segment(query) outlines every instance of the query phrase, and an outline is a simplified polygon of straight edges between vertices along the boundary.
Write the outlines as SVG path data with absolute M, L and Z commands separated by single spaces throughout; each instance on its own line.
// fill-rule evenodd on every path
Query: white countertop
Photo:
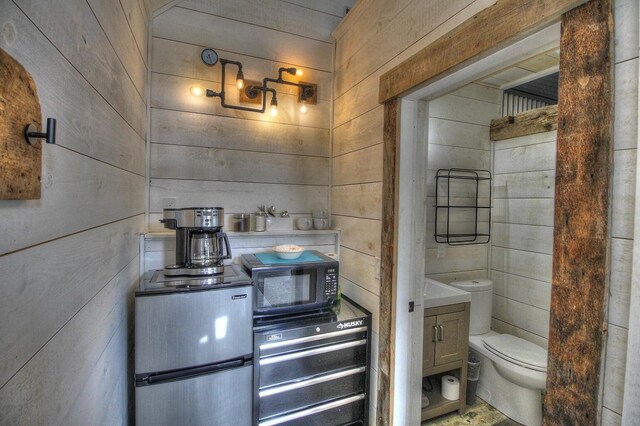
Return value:
M 468 292 L 440 282 L 436 281 L 432 279 L 426 278 L 424 282 L 423 299 L 423 308 L 432 308 L 446 305 L 469 302 L 471 301 L 471 294 Z

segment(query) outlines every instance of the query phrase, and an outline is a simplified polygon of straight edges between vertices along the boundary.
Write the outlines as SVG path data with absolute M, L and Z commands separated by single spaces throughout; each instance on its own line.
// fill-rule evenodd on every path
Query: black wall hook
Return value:
M 24 134 L 26 142 L 31 145 L 35 145 L 36 139 L 45 139 L 48 144 L 56 144 L 56 119 L 52 118 L 47 118 L 47 128 L 45 133 L 40 133 L 35 131 L 35 127 L 33 124 L 29 124 L 25 127 Z

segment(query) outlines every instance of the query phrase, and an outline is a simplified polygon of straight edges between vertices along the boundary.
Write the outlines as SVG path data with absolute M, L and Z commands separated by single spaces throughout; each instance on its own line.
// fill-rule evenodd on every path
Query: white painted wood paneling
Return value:
M 18 0 L 16 4 L 73 65 L 127 121 L 139 135 L 144 135 L 145 111 L 144 102 L 128 75 L 127 70 L 120 61 L 88 4 L 81 0 L 71 0 L 59 3 L 54 9 L 49 3 L 35 0 Z
M 629 240 L 612 238 L 611 243 L 611 271 L 609 293 L 608 322 L 617 326 L 627 328 L 629 327 L 629 304 L 631 296 L 631 282 L 633 251 L 633 240 Z
M 206 205 L 224 206 L 225 214 L 255 212 L 260 205 L 274 205 L 279 211 L 286 210 L 291 214 L 302 214 L 325 207 L 324 201 L 328 196 L 329 189 L 327 185 L 302 185 L 234 182 L 223 182 L 192 180 L 152 179 L 150 185 L 150 194 L 151 200 L 150 213 L 162 213 L 164 198 L 176 198 L 176 205 L 183 206 Z
M 275 30 L 264 26 L 259 26 L 178 7 L 176 7 L 153 19 L 153 35 L 158 37 L 181 41 L 208 47 L 235 51 L 245 55 L 259 57 L 326 71 L 331 71 L 332 55 L 332 44 Z
M 379 282 L 379 268 L 380 260 L 360 252 L 344 247 L 340 251 L 340 275 L 353 283 L 378 296 L 380 291 Z
M 332 184 L 336 186 L 363 183 L 368 183 L 381 182 L 382 178 L 382 170 L 383 146 L 380 144 L 333 158 L 332 163 Z
M 551 277 L 551 271 L 552 255 L 508 249 L 497 247 L 492 247 L 492 269 L 521 276 L 528 278 L 537 279 L 540 277 Z
M 548 311 L 550 310 L 551 287 L 551 283 L 547 281 L 542 281 L 502 272 L 495 270 L 491 270 L 491 276 L 494 286 L 494 294 Z
M 164 144 L 198 146 L 214 148 L 230 148 L 239 150 L 329 157 L 329 130 L 320 128 L 296 126 L 259 120 L 244 120 L 236 118 L 159 109 L 154 109 L 151 119 L 151 142 Z
M 118 111 L 103 98 L 100 94 L 51 43 L 13 3 L 4 2 L 0 4 L 0 26 L 6 29 L 4 37 L 0 37 L 0 46 L 25 66 L 36 82 L 43 118 L 52 117 L 57 118 L 57 139 L 56 144 L 115 166 L 142 175 L 144 174 L 144 139 L 121 116 Z
M 555 170 L 555 160 L 556 146 L 555 141 L 506 149 L 496 150 L 494 160 L 494 171 L 496 175 L 501 174 Z
M 377 220 L 366 219 L 335 215 L 331 217 L 331 228 L 341 230 L 341 246 L 349 248 L 374 257 L 380 257 L 380 243 L 381 221 Z
M 500 223 L 507 224 L 521 224 L 553 227 L 553 220 L 554 202 L 553 198 L 494 198 L 493 202 L 492 217 L 494 224 Z M 540 214 L 540 212 L 548 212 L 544 214 Z
M 442 119 L 433 117 L 429 119 L 428 137 L 428 141 L 433 144 L 490 151 L 491 147 L 491 142 L 489 139 L 489 128 L 487 123 L 481 124 L 466 123 L 458 121 L 454 119 Z
M 496 318 L 492 318 L 491 329 L 499 333 L 508 334 L 524 339 L 536 344 L 544 349 L 548 349 L 548 340 L 545 338 L 529 332 L 521 328 L 515 326 L 511 324 L 501 321 Z
M 636 149 L 630 149 L 628 150 L 620 150 L 614 151 L 613 184 L 614 189 L 612 203 L 611 233 L 613 238 L 633 238 L 635 190 Z
M 86 0 L 97 19 L 108 40 L 113 47 L 116 55 L 124 67 L 127 74 L 141 97 L 145 96 L 147 69 L 140 52 L 135 48 L 136 42 L 122 7 L 119 3 L 114 6 L 113 0 Z
M 80 231 L 144 212 L 144 177 L 136 175 L 80 155 L 72 151 L 54 146 L 46 146 L 43 153 L 43 165 L 42 196 L 40 200 L 20 201 L 4 201 L 2 211 L 4 222 L 13 226 L 0 226 L 0 254 L 7 253 Z M 32 224 L 47 224 L 47 226 L 33 226 Z
M 128 361 L 132 352 L 131 329 L 132 289 L 138 282 L 138 236 L 144 225 L 144 190 L 147 70 L 138 43 L 146 45 L 146 16 L 137 0 L 118 2 L 72 0 L 55 4 L 26 0 L 0 3 L 0 46 L 22 63 L 35 79 L 44 118 L 53 117 L 58 120 L 57 145 L 43 147 L 42 199 L 23 202 L 1 201 L 0 273 L 4 277 L 0 305 L 0 409 L 3 422 L 10 424 L 125 424 L 131 421 Z
M 493 317 L 501 321 L 532 333 L 544 338 L 548 338 L 549 320 L 549 311 L 542 309 L 494 294 L 493 299 Z
M 195 10 L 254 25 L 262 26 L 266 21 L 270 28 L 280 31 L 331 43 L 332 41 L 330 34 L 341 21 L 340 17 L 318 11 L 290 3 L 285 3 L 279 0 L 247 0 L 240 2 L 233 0 L 221 0 L 214 2 L 206 0 L 187 0 L 180 3 L 179 7 Z M 313 21 L 313 25 L 308 24 Z
M 622 426 L 622 418 L 620 414 L 616 413 L 605 407 L 603 407 L 602 413 L 602 417 L 601 426 Z
M 383 126 L 384 106 L 379 106 L 364 114 L 349 121 L 334 129 L 333 140 L 333 155 L 337 157 L 344 154 L 382 143 Z
M 152 178 L 187 179 L 212 180 L 232 182 L 252 182 L 319 185 L 328 185 L 328 158 L 239 151 L 234 150 L 155 144 L 151 144 L 151 160 L 150 174 Z
M 496 118 L 498 110 L 498 105 L 493 102 L 462 97 L 454 94 L 450 94 L 433 100 L 429 104 L 429 115 L 434 118 L 454 120 L 472 124 L 488 126 L 492 119 Z M 487 96 L 495 96 L 491 91 Z
M 487 245 L 471 245 L 469 246 L 445 246 L 445 255 L 442 259 L 437 257 L 437 249 L 427 249 L 425 255 L 426 259 L 425 272 L 426 275 L 452 273 L 460 273 L 466 271 L 482 270 L 487 268 L 487 255 L 488 249 Z
M 623 400 L 625 367 L 628 332 L 626 328 L 609 325 L 606 347 L 606 361 L 604 369 L 604 385 L 603 406 L 608 408 L 616 413 L 621 414 L 623 408 L 622 404 Z
M 493 184 L 493 192 L 495 198 L 506 198 L 510 199 L 517 198 L 553 198 L 555 189 L 555 171 L 550 170 L 548 171 L 517 173 L 505 175 L 494 175 Z
M 553 244 L 553 227 L 545 226 L 537 226 L 522 224 L 493 223 L 493 237 L 492 246 L 528 251 L 546 254 L 552 254 Z
M 453 0 L 446 2 L 428 2 L 416 7 L 411 7 L 411 2 L 391 2 L 392 4 L 383 8 L 386 19 L 380 21 L 379 25 L 366 27 L 362 29 L 368 32 L 362 47 L 348 57 L 342 52 L 336 54 L 336 71 L 347 70 L 341 79 L 336 81 L 336 95 L 339 96 L 349 89 L 363 76 L 369 75 L 400 53 L 403 49 L 426 36 L 452 15 L 458 12 L 470 4 L 472 0 Z
M 372 219 L 381 219 L 381 202 L 382 186 L 381 182 L 374 182 L 374 183 L 334 186 L 332 190 L 332 212 L 337 215 L 350 216 Z
M 0 407 L 3 413 L 3 421 L 12 424 L 64 424 L 85 424 L 92 419 L 99 420 L 110 409 L 101 398 L 115 388 L 115 384 L 126 372 L 129 326 L 127 317 L 131 318 L 133 289 L 138 283 L 138 259 L 134 258 L 71 318 L 69 322 L 47 342 L 38 352 L 0 391 Z M 69 395 L 63 401 L 51 395 Z M 51 368 L 56 370 L 56 375 L 51 374 Z
M 355 301 L 366 309 L 372 313 L 372 332 L 378 334 L 379 332 L 379 311 L 380 301 L 379 296 L 370 292 L 358 285 L 341 276 L 340 279 L 341 293 Z
M 615 65 L 615 71 L 614 106 L 615 110 L 614 123 L 614 149 L 635 149 L 637 146 L 638 134 L 638 112 L 636 107 L 638 104 L 638 60 L 635 59 Z M 628 1 L 625 3 L 636 3 Z M 616 2 L 616 4 L 621 3 L 625 2 Z M 635 8 L 638 8 L 637 2 Z
M 0 355 L 0 383 L 4 383 L 13 376 L 90 300 L 138 254 L 137 238 L 136 233 L 142 226 L 142 215 L 130 219 L 99 227 L 48 243 L 39 245 L 10 255 L 0 257 L 0 268 L 4 275 L 12 278 L 3 284 L 3 296 L 0 300 L 2 317 L 2 335 Z M 64 374 L 52 372 L 51 378 L 63 380 Z M 81 334 L 78 339 L 88 338 L 88 334 Z M 103 322 L 95 320 L 98 325 L 107 326 Z

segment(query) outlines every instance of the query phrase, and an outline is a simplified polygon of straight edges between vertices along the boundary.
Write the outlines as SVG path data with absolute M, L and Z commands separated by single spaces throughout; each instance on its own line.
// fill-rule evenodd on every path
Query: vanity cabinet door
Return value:
M 426 374 L 428 369 L 434 366 L 435 349 L 436 341 L 436 328 L 437 316 L 424 317 L 423 338 L 423 359 L 422 368 L 423 376 Z
M 466 353 L 466 342 L 467 336 L 465 332 L 465 312 L 455 312 L 438 315 L 436 319 L 437 341 L 435 345 L 435 350 L 434 365 L 436 366 L 462 360 Z

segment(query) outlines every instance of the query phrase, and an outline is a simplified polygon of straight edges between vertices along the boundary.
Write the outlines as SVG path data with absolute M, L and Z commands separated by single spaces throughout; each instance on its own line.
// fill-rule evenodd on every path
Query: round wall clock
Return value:
M 210 48 L 207 48 L 202 51 L 201 56 L 202 59 L 204 63 L 211 66 L 215 65 L 218 61 L 218 55 L 214 50 Z

